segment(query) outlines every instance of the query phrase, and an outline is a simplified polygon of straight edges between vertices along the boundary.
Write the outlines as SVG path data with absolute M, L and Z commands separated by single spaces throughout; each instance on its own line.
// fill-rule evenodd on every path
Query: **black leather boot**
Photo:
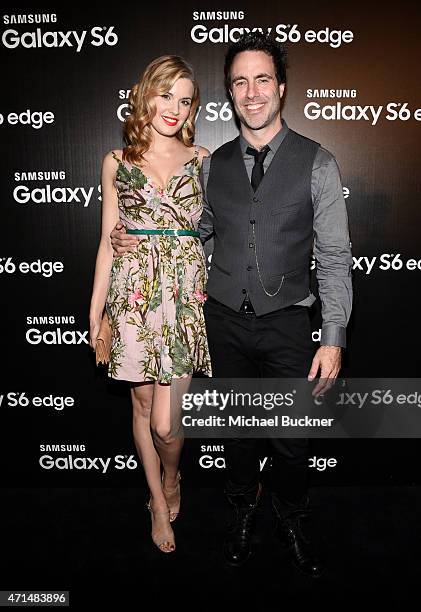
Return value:
M 232 566 L 241 566 L 251 557 L 251 544 L 250 540 L 255 520 L 256 511 L 260 501 L 261 493 L 261 486 L 259 483 L 259 487 L 255 502 L 250 504 L 244 495 L 235 495 L 227 494 L 227 498 L 233 506 L 234 512 L 233 521 L 228 530 L 228 534 L 224 543 L 224 557 L 226 562 Z
M 277 517 L 277 534 L 283 544 L 287 546 L 293 565 L 302 572 L 307 575 L 313 577 L 318 577 L 324 572 L 324 566 L 313 551 L 311 543 L 307 536 L 303 533 L 301 521 L 311 516 L 311 512 L 308 503 L 308 499 L 301 505 L 292 509 L 285 509 L 284 504 L 277 503 L 276 498 L 271 500 Z

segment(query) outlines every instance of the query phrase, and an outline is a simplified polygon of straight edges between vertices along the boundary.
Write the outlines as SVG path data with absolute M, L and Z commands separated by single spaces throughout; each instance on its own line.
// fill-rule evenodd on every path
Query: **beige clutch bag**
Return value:
M 99 331 L 97 338 L 95 347 L 96 361 L 96 365 L 99 365 L 101 363 L 108 364 L 110 360 L 111 340 L 111 329 L 108 318 L 106 310 L 103 315 Z

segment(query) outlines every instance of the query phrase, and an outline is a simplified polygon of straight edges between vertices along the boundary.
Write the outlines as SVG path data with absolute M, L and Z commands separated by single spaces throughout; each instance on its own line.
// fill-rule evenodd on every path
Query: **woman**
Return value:
M 112 151 L 104 157 L 102 171 L 102 234 L 97 257 L 90 313 L 90 342 L 94 349 L 105 304 L 111 327 L 113 340 L 108 374 L 111 378 L 130 381 L 133 410 L 133 432 L 138 453 L 143 465 L 150 492 L 149 508 L 152 522 L 152 539 L 161 551 L 168 553 L 175 550 L 174 534 L 170 524 L 176 518 L 180 507 L 179 460 L 183 442 L 179 430 L 179 417 L 174 427 L 170 412 L 170 384 L 175 379 L 183 379 L 187 387 L 194 370 L 210 375 L 210 362 L 203 313 L 204 291 L 206 279 L 205 259 L 196 228 L 203 208 L 199 174 L 202 158 L 210 152 L 201 147 L 193 147 L 195 115 L 199 104 L 199 93 L 192 69 L 181 57 L 163 56 L 151 62 L 131 91 L 129 98 L 131 113 L 123 126 L 127 148 Z M 113 260 L 110 233 L 119 219 L 129 232 L 139 236 L 137 248 Z

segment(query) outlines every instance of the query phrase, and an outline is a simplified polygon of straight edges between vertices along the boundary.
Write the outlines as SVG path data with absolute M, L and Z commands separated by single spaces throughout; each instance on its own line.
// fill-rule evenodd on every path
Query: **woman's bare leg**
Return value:
M 160 460 L 155 448 L 151 434 L 150 425 L 151 412 L 153 399 L 154 387 L 154 383 L 143 383 L 131 386 L 131 395 L 133 410 L 133 431 L 134 439 L 138 454 L 143 466 L 150 491 L 152 495 L 159 496 L 159 490 L 161 487 L 160 464 Z
M 151 495 L 151 508 L 153 515 L 153 521 L 152 536 L 154 541 L 164 552 L 168 552 L 174 548 L 174 536 L 169 523 L 169 515 L 167 503 L 162 490 L 160 467 L 160 458 L 155 447 L 151 432 L 151 411 L 154 399 L 155 387 L 153 383 L 131 385 L 131 394 L 133 409 L 133 432 L 136 448 L 144 469 Z
M 187 391 L 190 384 L 191 377 L 174 381 L 177 386 L 176 393 L 171 395 L 171 385 L 155 384 L 151 420 L 151 426 L 154 442 L 163 466 L 163 487 L 167 496 L 167 502 L 171 507 L 172 519 L 177 515 L 180 502 L 178 479 L 179 462 L 184 440 L 181 427 L 181 405 L 176 399 L 182 392 Z

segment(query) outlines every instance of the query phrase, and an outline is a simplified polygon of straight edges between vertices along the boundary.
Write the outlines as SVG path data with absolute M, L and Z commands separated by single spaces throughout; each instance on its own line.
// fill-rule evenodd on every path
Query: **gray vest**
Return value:
M 212 154 L 206 194 L 214 216 L 214 247 L 207 286 L 208 294 L 232 309 L 238 311 L 247 293 L 258 316 L 296 303 L 308 297 L 310 280 L 309 274 L 313 240 L 313 207 L 311 195 L 311 178 L 314 159 L 320 144 L 289 130 L 268 168 L 256 192 L 252 190 L 242 155 L 239 137 L 223 145 Z

